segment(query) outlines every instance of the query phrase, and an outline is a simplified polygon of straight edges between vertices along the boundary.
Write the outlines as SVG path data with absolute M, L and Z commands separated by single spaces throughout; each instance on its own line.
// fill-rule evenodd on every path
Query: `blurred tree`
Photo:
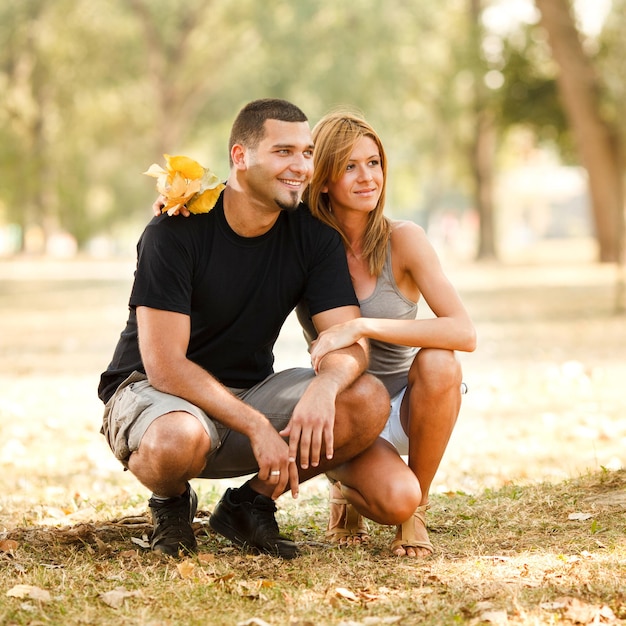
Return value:
M 473 85 L 472 112 L 474 119 L 474 132 L 470 143 L 469 160 L 474 182 L 473 189 L 474 204 L 479 216 L 479 236 L 477 256 L 480 261 L 497 258 L 494 222 L 494 207 L 493 188 L 496 147 L 496 131 L 493 98 L 484 80 L 487 70 L 482 51 L 482 46 L 485 35 L 481 20 L 482 10 L 482 0 L 469 0 L 469 31 L 470 31 L 468 56 Z
M 119 121 L 123 118 L 127 127 L 135 107 L 129 107 L 131 114 L 119 106 L 124 84 L 120 70 L 129 63 L 117 63 L 119 53 L 126 58 L 123 49 L 116 51 L 109 33 L 121 31 L 113 11 L 98 12 L 89 0 L 56 0 L 53 4 L 42 0 L 25 0 L 1 5 L 0 79 L 4 84 L 4 101 L 0 111 L 0 132 L 4 140 L 0 149 L 4 184 L 0 188 L 0 197 L 9 209 L 7 219 L 20 225 L 23 233 L 43 231 L 42 246 L 49 235 L 63 228 L 72 232 L 81 244 L 100 227 L 98 216 L 90 212 L 90 193 L 96 183 L 104 184 L 108 155 L 100 149 L 100 141 L 117 134 L 121 144 L 125 139 Z
M 39 62 L 37 50 L 42 18 L 46 8 L 44 0 L 27 0 L 18 6 L 4 5 L 0 10 L 0 23 L 3 45 L 0 53 L 4 100 L 2 111 L 2 132 L 3 138 L 0 156 L 4 180 L 8 182 L 9 176 L 19 181 L 19 185 L 2 184 L 4 198 L 13 220 L 24 234 L 31 223 L 43 225 L 50 197 L 45 192 L 49 171 L 45 160 L 47 128 L 46 110 L 50 107 L 52 98 L 46 69 Z
M 599 47 L 596 58 L 598 68 L 602 76 L 604 87 L 603 112 L 612 122 L 619 132 L 620 144 L 623 150 L 626 145 L 626 116 L 622 115 L 626 94 L 626 38 L 624 38 L 624 29 L 626 25 L 626 0 L 613 0 L 611 10 L 607 18 L 599 39 Z M 623 224 L 620 240 L 620 247 L 621 253 L 618 265 L 618 273 L 615 306 L 617 312 L 626 312 L 626 224 Z M 624 155 L 622 151 L 622 160 Z
M 154 151 L 159 155 L 189 139 L 189 135 L 193 133 L 201 116 L 209 119 L 222 116 L 227 112 L 215 108 L 216 97 L 228 81 L 224 78 L 230 71 L 241 77 L 241 69 L 247 64 L 249 71 L 253 71 L 258 39 L 249 36 L 250 24 L 240 3 L 205 0 L 188 0 L 183 6 L 165 1 L 129 0 L 131 12 L 139 23 L 141 38 L 138 46 L 145 63 L 141 78 L 149 83 L 152 98 Z
M 288 97 L 302 106 L 313 123 L 333 105 L 348 104 L 361 109 L 385 137 L 394 169 L 404 173 L 392 181 L 390 209 L 411 214 L 423 207 L 430 189 L 455 187 L 462 194 L 463 182 L 454 174 L 455 146 L 447 106 L 448 98 L 438 73 L 453 81 L 452 58 L 440 45 L 461 0 L 445 0 L 450 12 L 433 10 L 432 5 L 396 0 L 392 7 L 380 0 L 364 0 L 360 7 L 326 0 L 274 1 L 271 6 L 251 0 L 190 1 L 182 5 L 163 0 L 55 0 L 26 0 L 2 4 L 0 13 L 0 73 L 0 84 L 6 87 L 7 100 L 0 104 L 0 155 L 5 183 L 0 190 L 0 199 L 9 207 L 18 199 L 26 209 L 18 213 L 23 227 L 65 228 L 74 234 L 81 245 L 99 231 L 115 235 L 118 225 L 134 218 L 143 223 L 154 190 L 148 178 L 141 184 L 140 172 L 164 152 L 186 151 L 224 175 L 227 171 L 226 139 L 233 114 L 246 100 L 266 96 Z M 17 212 L 5 217 L 15 222 Z
M 555 81 L 546 56 L 530 37 L 523 46 L 504 40 L 502 50 L 490 55 L 494 34 L 485 28 L 483 14 L 497 0 L 454 0 L 392 0 L 360 0 L 358 5 L 330 0 L 271 0 L 190 0 L 183 4 L 162 0 L 12 0 L 0 4 L 0 166 L 2 170 L 0 205 L 5 221 L 20 222 L 22 228 L 67 229 L 83 244 L 100 232 L 117 238 L 121 229 L 132 223 L 135 233 L 150 215 L 149 206 L 154 195 L 153 182 L 140 173 L 165 152 L 186 152 L 225 177 L 228 169 L 226 144 L 233 115 L 244 102 L 261 96 L 285 97 L 301 105 L 313 123 L 329 109 L 342 104 L 360 108 L 382 135 L 390 158 L 389 212 L 427 225 L 445 214 L 459 216 L 474 205 L 481 216 L 479 256 L 487 259 L 497 254 L 496 211 L 490 192 L 500 140 L 511 126 L 526 123 L 539 136 L 568 145 L 560 107 L 555 106 Z M 615 76 L 621 60 L 611 51 L 622 49 L 619 26 L 601 48 L 607 76 Z M 614 79 L 613 101 L 602 100 L 603 110 L 619 111 L 625 81 Z
M 622 148 L 617 129 L 602 113 L 600 81 L 592 63 L 584 50 L 568 0 L 534 0 L 541 13 L 541 22 L 547 31 L 553 56 L 560 69 L 557 80 L 564 109 L 570 122 L 582 162 L 587 171 L 600 260 L 604 262 L 615 262 L 620 259 L 624 226 L 624 201 L 621 158 Z
M 557 85 L 552 69 L 552 64 L 547 47 L 542 45 L 543 41 L 537 41 L 535 35 L 535 24 L 521 28 L 514 37 L 507 37 L 503 42 L 503 81 L 498 102 L 497 118 L 499 128 L 503 131 L 520 126 L 530 129 L 538 143 L 558 146 L 561 156 L 566 163 L 577 162 L 577 156 L 570 129 L 559 97 Z

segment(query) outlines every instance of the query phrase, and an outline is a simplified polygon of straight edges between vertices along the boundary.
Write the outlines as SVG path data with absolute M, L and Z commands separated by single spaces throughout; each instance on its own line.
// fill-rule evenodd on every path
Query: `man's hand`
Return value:
M 299 478 L 298 471 L 295 461 L 290 460 L 291 455 L 289 446 L 274 429 L 268 421 L 267 426 L 250 436 L 251 446 L 259 467 L 258 478 L 263 481 L 275 485 L 271 498 L 276 499 L 288 488 L 291 492 L 293 498 L 297 498 L 299 493 Z
M 313 380 L 296 406 L 287 427 L 278 434 L 289 437 L 289 455 L 290 461 L 295 463 L 298 453 L 300 457 L 300 468 L 307 469 L 310 465 L 315 467 L 319 465 L 323 448 L 325 448 L 326 458 L 332 459 L 334 452 L 334 433 L 336 389 L 323 379 L 319 378 Z
M 334 432 L 336 412 L 336 400 L 339 394 L 353 383 L 366 369 L 368 361 L 368 343 L 361 339 L 343 339 L 334 346 L 331 334 L 329 341 L 322 344 L 316 357 L 315 370 L 317 375 L 312 381 L 296 406 L 288 426 L 279 434 L 289 437 L 289 453 L 291 461 L 295 461 L 298 454 L 301 468 L 317 467 L 320 463 L 323 449 L 327 460 L 333 459 L 334 453 Z M 332 327 L 341 326 L 349 327 L 350 322 L 356 324 L 360 318 L 358 306 L 347 306 L 328 310 L 312 317 L 317 330 L 322 334 Z

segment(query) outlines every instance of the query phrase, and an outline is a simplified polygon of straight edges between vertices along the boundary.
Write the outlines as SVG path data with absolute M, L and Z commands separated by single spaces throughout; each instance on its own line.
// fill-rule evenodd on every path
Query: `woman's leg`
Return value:
M 381 524 L 390 525 L 400 524 L 411 516 L 421 501 L 421 493 L 419 484 L 414 474 L 406 464 L 393 446 L 379 437 L 374 444 L 355 458 L 327 473 L 330 479 L 340 481 L 342 494 L 356 509 L 360 514 Z
M 424 507 L 428 504 L 430 488 L 445 451 L 457 419 L 461 403 L 461 392 L 462 372 L 460 364 L 453 351 L 436 349 L 421 349 L 416 356 L 409 373 L 408 387 L 402 403 L 400 416 L 403 427 L 409 438 L 408 464 L 419 482 L 421 489 L 421 498 L 419 505 Z M 404 553 L 408 556 L 427 556 L 431 551 L 425 548 L 397 548 L 396 553 L 400 555 Z M 419 519 L 414 518 L 415 535 L 428 542 L 428 536 L 425 526 Z M 401 538 L 401 531 L 399 527 L 397 539 Z

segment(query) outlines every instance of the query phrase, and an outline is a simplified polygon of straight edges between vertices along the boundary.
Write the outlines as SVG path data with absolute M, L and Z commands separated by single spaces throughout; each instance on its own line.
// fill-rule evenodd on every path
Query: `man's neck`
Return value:
M 272 209 L 253 202 L 245 192 L 235 186 L 227 185 L 224 191 L 223 201 L 225 217 L 231 229 L 241 237 L 255 237 L 263 235 L 270 230 L 278 218 L 281 212 L 279 208 Z

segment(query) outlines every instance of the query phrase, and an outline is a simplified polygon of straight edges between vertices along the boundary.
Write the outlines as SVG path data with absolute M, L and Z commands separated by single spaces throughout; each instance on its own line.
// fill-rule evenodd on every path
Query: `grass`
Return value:
M 0 262 L 0 505 L 0 624 L 258 625 L 483 624 L 626 624 L 626 471 L 621 469 L 626 431 L 622 393 L 626 323 L 611 313 L 612 277 L 609 269 L 586 265 L 458 268 L 451 273 L 479 328 L 479 351 L 463 357 L 469 388 L 458 425 L 437 478 L 428 517 L 430 535 L 437 549 L 435 557 L 417 562 L 388 555 L 393 529 L 371 524 L 372 543 L 366 547 L 339 550 L 324 543 L 327 488 L 322 478 L 305 483 L 299 500 L 279 499 L 280 528 L 299 542 L 303 556 L 292 561 L 245 554 L 209 530 L 206 520 L 229 481 L 193 481 L 201 503 L 196 525 L 200 554 L 177 561 L 155 555 L 141 545 L 150 528 L 146 512 L 147 491 L 116 464 L 98 432 L 101 407 L 95 395 L 98 372 L 105 366 L 123 322 L 130 264 Z M 296 363 L 302 352 L 297 329 L 287 326 L 278 367 Z
M 626 507 L 626 471 L 603 471 L 570 480 L 522 487 L 512 485 L 478 494 L 450 493 L 435 496 L 429 518 L 431 536 L 438 547 L 438 555 L 425 561 L 399 560 L 387 554 L 392 535 L 390 528 L 373 525 L 371 546 L 349 549 L 330 548 L 321 542 L 326 509 L 319 495 L 297 505 L 287 501 L 280 514 L 281 526 L 300 543 L 304 555 L 292 561 L 243 554 L 206 528 L 206 515 L 196 521 L 200 550 L 197 556 L 177 561 L 155 555 L 132 541 L 150 532 L 147 516 L 124 517 L 125 502 L 100 507 L 93 521 L 59 527 L 22 525 L 7 533 L 14 549 L 1 555 L 0 588 L 8 590 L 21 583 L 51 592 L 49 601 L 10 597 L 0 605 L 1 624 L 237 624 L 241 623 L 300 624 L 461 624 L 500 619 L 498 623 L 523 624 L 568 623 L 568 600 L 577 599 L 592 618 L 613 615 L 612 624 L 626 619 L 626 525 L 623 512 Z M 201 511 L 209 511 L 218 498 L 218 492 L 201 493 Z

